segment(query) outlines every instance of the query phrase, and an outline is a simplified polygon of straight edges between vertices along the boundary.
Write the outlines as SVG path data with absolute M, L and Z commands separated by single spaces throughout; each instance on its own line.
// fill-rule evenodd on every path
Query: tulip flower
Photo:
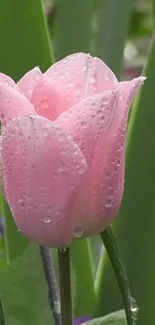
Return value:
M 27 73 L 17 84 L 8 76 L 0 73 L 0 118 L 2 123 L 1 142 L 1 165 L 4 194 L 12 212 L 16 224 L 20 231 L 31 240 L 50 247 L 62 247 L 70 245 L 72 239 L 91 236 L 95 235 L 104 229 L 114 219 L 120 206 L 124 185 L 125 136 L 129 109 L 134 98 L 140 86 L 144 80 L 143 76 L 130 81 L 118 82 L 114 74 L 100 59 L 92 57 L 88 54 L 78 53 L 69 56 L 51 66 L 44 74 L 37 67 Z

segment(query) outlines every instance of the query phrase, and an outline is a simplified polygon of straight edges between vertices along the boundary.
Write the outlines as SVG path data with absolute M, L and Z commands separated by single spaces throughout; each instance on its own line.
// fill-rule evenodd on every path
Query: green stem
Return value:
M 104 245 L 107 251 L 108 255 L 113 267 L 118 283 L 124 304 L 125 311 L 128 325 L 134 325 L 136 321 L 137 317 L 137 314 L 138 310 L 135 302 L 131 295 L 128 279 L 124 268 L 119 250 L 115 239 L 111 229 L 109 226 L 107 229 L 102 232 L 101 233 L 101 237 Z
M 1 299 L 0 300 L 0 325 L 5 325 L 5 322 L 3 310 Z
M 60 325 L 60 303 L 58 297 L 57 290 L 57 286 L 55 274 L 54 270 L 53 263 L 49 248 L 44 247 L 40 246 L 40 253 L 42 261 L 44 272 L 48 290 L 48 300 L 50 308 L 52 312 L 55 324 L 56 325 Z
M 95 294 L 93 274 L 91 262 L 91 257 L 89 245 L 89 241 L 86 239 L 78 239 L 80 240 L 74 239 L 72 243 L 70 250 L 71 265 L 73 270 L 73 274 L 75 275 L 75 290 L 73 289 L 73 296 L 74 294 L 74 290 L 75 292 L 76 291 L 74 299 L 74 317 L 79 317 L 82 315 L 88 315 L 92 316 L 94 305 L 95 307 Z M 86 291 L 85 288 L 89 288 Z
M 70 269 L 70 255 L 69 248 L 60 248 L 59 250 L 58 248 L 59 268 L 60 287 L 61 307 L 61 325 L 72 325 L 72 305 L 71 288 Z

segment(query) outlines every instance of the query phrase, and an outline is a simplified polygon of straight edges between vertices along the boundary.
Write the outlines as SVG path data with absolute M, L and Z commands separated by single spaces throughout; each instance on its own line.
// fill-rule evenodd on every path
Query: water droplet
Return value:
M 57 170 L 60 172 L 64 172 L 65 170 L 65 168 L 63 167 L 61 167 Z
M 19 132 L 19 138 L 22 138 L 23 137 L 23 133 L 21 132 Z
M 67 250 L 67 248 L 63 247 L 58 249 L 60 253 L 65 253 Z
M 41 108 L 46 110 L 47 109 L 49 108 L 49 102 L 47 100 L 43 100 L 41 103 Z
M 95 83 L 95 79 L 93 75 L 91 76 L 90 76 L 89 80 L 90 84 L 94 84 Z
M 85 170 L 85 169 L 81 167 L 80 169 L 79 167 L 78 174 L 80 175 L 84 174 Z
M 41 210 L 42 209 L 46 208 L 45 207 L 45 206 L 42 202 L 40 205 Z
M 80 238 L 83 234 L 84 231 L 82 227 L 80 226 L 76 226 L 73 231 L 73 235 L 77 238 Z
M 75 185 L 71 185 L 71 187 L 70 187 L 72 190 L 75 189 L 76 186 Z
M 75 150 L 74 153 L 74 155 L 77 155 L 78 154 L 78 150 Z
M 56 310 L 59 315 L 60 313 L 60 302 L 54 300 L 53 302 Z
M 62 134 L 61 133 L 58 139 L 60 143 L 61 142 L 65 141 L 65 136 Z
M 62 133 L 61 129 L 57 128 L 56 127 L 56 132 L 57 134 L 61 134 Z
M 69 87 L 67 88 L 72 88 L 73 86 L 73 84 L 70 80 L 67 85 Z
M 64 172 L 65 170 L 65 164 L 63 160 L 60 160 L 61 165 L 58 170 L 60 172 Z
M 34 99 L 33 101 L 33 105 L 36 107 L 40 106 L 39 105 L 39 100 L 38 99 Z
M 86 70 L 86 66 L 83 66 L 82 71 L 85 72 Z
M 111 203 L 107 203 L 106 205 L 105 203 L 105 208 L 107 208 L 108 209 L 112 207 L 112 204 Z
M 60 217 L 60 211 L 57 211 L 56 214 L 57 217 Z
M 49 206 L 48 209 L 48 213 L 51 213 L 53 209 L 53 206 Z
M 109 200 L 110 201 L 111 200 L 112 202 L 114 198 L 111 194 L 108 198 Z
M 81 90 L 80 86 L 76 86 L 75 89 L 75 95 L 78 96 L 80 95 L 81 91 Z
M 52 176 L 53 179 L 56 179 L 58 176 L 56 172 L 54 172 Z
M 86 121 L 82 121 L 81 124 L 82 127 L 86 127 L 87 125 Z
M 106 179 L 109 179 L 111 175 L 110 174 L 108 171 L 106 174 Z
M 139 309 L 138 308 L 135 300 L 131 297 L 129 297 L 129 299 L 131 303 L 131 309 L 130 309 L 132 314 L 133 324 L 135 325 L 138 317 L 138 313 Z
M 64 149 L 63 150 L 62 148 L 61 153 L 63 156 L 66 152 L 66 150 Z
M 44 219 L 44 223 L 48 224 L 49 222 L 50 224 L 51 220 L 49 216 L 46 216 Z

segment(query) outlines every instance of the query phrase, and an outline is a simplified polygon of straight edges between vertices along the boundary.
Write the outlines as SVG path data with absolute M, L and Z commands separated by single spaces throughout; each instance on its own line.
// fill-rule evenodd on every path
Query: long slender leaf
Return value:
M 113 71 L 119 78 L 123 62 L 123 52 L 127 34 L 131 12 L 132 4 L 133 0 L 101 0 L 100 3 L 101 8 L 99 8 L 98 13 L 96 25 L 97 25 L 95 48 L 94 51 L 97 56 L 103 59 L 106 63 Z
M 79 52 L 89 52 L 90 48 L 92 29 L 93 0 L 60 0 L 57 4 L 56 32 L 56 60 L 60 59 L 72 53 Z
M 39 65 L 42 70 L 46 69 L 51 63 L 51 53 L 50 49 L 48 36 L 44 19 L 41 0 L 22 0 L 18 1 L 7 0 L 3 1 L 0 1 L 0 38 L 1 42 L 0 59 L 0 71 L 12 76 L 16 81 L 26 72 L 33 67 Z
M 154 109 L 155 95 L 154 87 L 155 83 L 155 34 L 154 34 L 146 68 L 144 73 L 148 78 L 132 109 L 128 132 L 126 171 L 126 181 L 124 197 L 118 218 L 114 224 L 114 228 L 125 263 L 131 285 L 132 292 L 137 302 L 139 309 L 138 325 L 151 325 L 155 323 L 155 311 L 154 307 L 155 295 L 155 206 L 155 137 L 155 107 Z M 103 313 L 108 313 L 121 307 L 120 297 L 110 264 L 106 257 L 102 265 L 100 270 L 102 274 L 98 283 L 98 306 L 97 315 Z

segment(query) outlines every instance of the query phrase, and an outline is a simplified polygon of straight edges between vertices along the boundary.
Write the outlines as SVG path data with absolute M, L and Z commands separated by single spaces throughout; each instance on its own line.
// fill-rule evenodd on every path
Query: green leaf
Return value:
M 46 291 L 46 285 L 44 280 L 44 276 L 42 266 L 40 261 L 39 248 L 36 244 L 30 244 L 26 252 L 9 266 L 3 270 L 0 271 L 0 289 L 5 318 L 7 325 L 48 325 L 52 325 L 52 318 L 51 313 L 48 308 L 47 296 Z
M 43 70 L 49 67 L 52 61 L 51 56 L 51 52 L 47 30 L 43 13 L 42 4 L 41 0 L 22 0 L 18 1 L 6 0 L 4 1 L 0 1 L 0 38 L 1 42 L 0 57 L 0 72 L 3 72 L 9 75 L 17 81 L 25 73 L 33 67 L 38 65 Z M 10 211 L 5 202 L 1 192 L 1 198 L 3 206 L 3 214 L 5 218 L 5 230 L 6 235 L 5 238 L 8 262 L 10 262 L 20 255 L 26 249 L 28 242 L 18 231 L 15 225 Z
M 4 225 L 5 233 L 5 239 L 6 255 L 8 263 L 11 263 L 16 257 L 21 255 L 26 249 L 29 243 L 29 242 L 18 230 L 13 219 L 11 212 L 8 206 L 4 200 L 3 205 L 3 212 L 5 220 L 5 227 Z
M 79 52 L 89 52 L 90 48 L 91 39 L 92 33 L 92 26 L 93 4 L 93 0 L 60 0 L 57 4 L 56 30 L 56 59 L 58 60 L 72 53 Z
M 94 52 L 96 56 L 97 56 L 104 60 L 106 64 L 110 67 L 115 74 L 119 77 L 121 71 L 123 60 L 123 52 L 126 40 L 129 24 L 131 14 L 132 4 L 133 0 L 104 0 L 100 2 L 101 6 L 102 7 L 98 10 L 98 14 L 96 20 L 96 38 Z
M 72 269 L 74 274 L 73 278 L 74 280 L 73 286 L 74 296 L 74 302 L 73 300 L 74 308 L 74 317 L 78 317 L 82 315 L 92 315 L 93 310 L 95 302 L 94 281 L 93 277 L 93 273 L 91 264 L 91 260 L 89 248 L 89 244 L 88 240 L 84 239 L 79 239 L 81 240 L 73 240 L 71 248 L 70 253 Z
M 6 0 L 4 1 L 0 1 L 0 38 L 1 42 L 0 59 L 0 71 L 5 73 L 17 80 L 25 73 L 33 67 L 38 65 L 43 70 L 47 68 L 51 63 L 51 53 L 50 49 L 48 36 L 43 13 L 41 0 L 22 0 L 18 1 Z
M 139 308 L 138 325 L 155 324 L 155 311 L 154 307 L 155 295 L 155 206 L 155 109 L 154 105 L 155 101 L 155 92 L 154 88 L 155 82 L 155 34 L 154 34 L 144 74 L 147 75 L 147 80 L 135 102 L 132 109 L 128 131 L 127 144 L 126 171 L 126 178 L 124 196 L 119 215 L 114 224 L 115 235 L 122 253 L 127 272 L 130 282 L 132 294 L 136 301 Z M 115 280 L 112 269 L 106 255 L 106 258 L 100 270 L 102 275 L 100 280 L 98 295 L 99 303 L 96 315 L 106 314 L 116 309 L 120 309 L 122 305 L 119 292 Z
M 83 324 L 84 325 L 127 325 L 126 318 L 125 314 L 123 310 L 121 310 L 116 312 L 115 312 L 108 315 L 104 317 L 94 319 Z

